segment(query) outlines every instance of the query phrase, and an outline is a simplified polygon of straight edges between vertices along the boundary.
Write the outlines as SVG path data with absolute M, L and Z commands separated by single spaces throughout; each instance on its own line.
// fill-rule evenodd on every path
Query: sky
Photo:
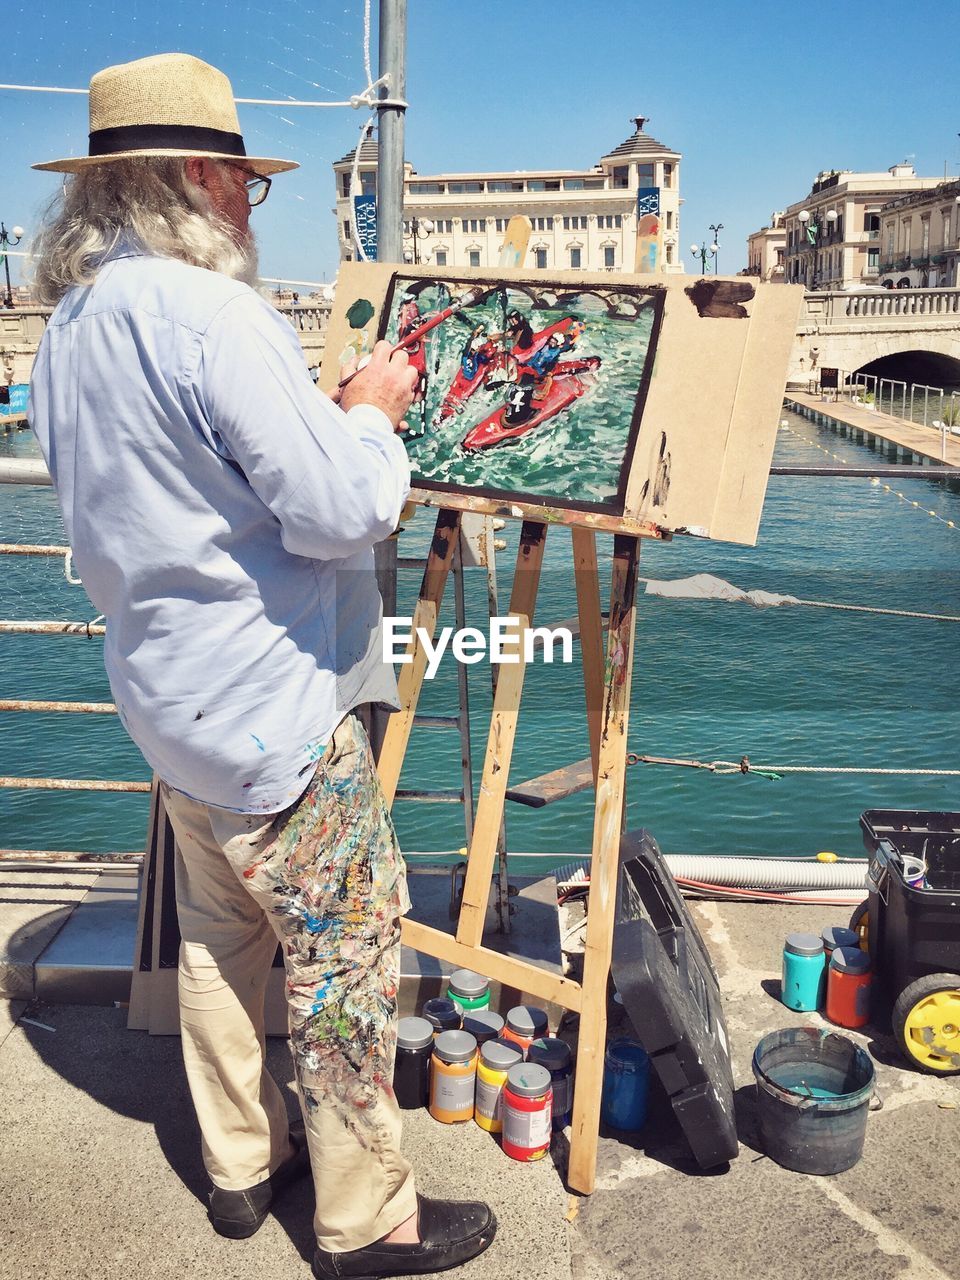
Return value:
M 680 243 L 689 271 L 695 267 L 689 245 L 711 239 L 710 224 L 722 224 L 718 263 L 723 275 L 745 266 L 747 234 L 768 222 L 771 212 L 804 197 L 819 171 L 833 168 L 877 171 L 909 158 L 922 176 L 958 175 L 960 159 L 950 54 L 960 34 L 960 13 L 949 5 L 887 0 L 814 0 L 792 7 L 753 0 L 706 5 L 680 0 L 662 10 L 640 0 L 591 5 L 588 0 L 409 0 L 406 157 L 421 172 L 589 167 L 633 132 L 632 116 L 647 115 L 647 132 L 682 155 Z M 96 69 L 170 49 L 193 53 L 227 71 L 237 97 L 342 100 L 364 89 L 362 0 L 56 0 L 4 0 L 3 83 L 85 88 Z M 302 169 L 276 179 L 268 201 L 253 214 L 264 276 L 320 282 L 334 278 L 338 259 L 331 163 L 354 147 L 367 110 L 240 106 L 248 154 L 300 160 Z M 4 165 L 0 220 L 32 230 L 60 178 L 30 171 L 30 163 L 86 153 L 87 110 L 85 97 L 0 90 Z M 372 74 L 377 75 L 377 0 L 373 0 Z M 925 52 L 903 59 L 907 47 Z

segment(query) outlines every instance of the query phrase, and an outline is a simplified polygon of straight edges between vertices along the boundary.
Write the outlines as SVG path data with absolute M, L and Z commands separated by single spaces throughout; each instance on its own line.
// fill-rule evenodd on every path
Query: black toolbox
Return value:
M 652 835 L 643 829 L 624 835 L 621 844 L 612 962 L 613 978 L 639 1042 L 644 1046 L 699 1165 L 709 1169 L 735 1158 L 739 1151 L 735 1120 L 733 1076 L 718 979 L 701 936 Z

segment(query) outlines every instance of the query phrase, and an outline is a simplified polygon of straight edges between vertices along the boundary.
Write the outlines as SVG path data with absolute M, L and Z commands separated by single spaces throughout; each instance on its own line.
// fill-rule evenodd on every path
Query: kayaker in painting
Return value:
M 462 413 L 469 397 L 484 386 L 492 371 L 502 363 L 501 334 L 488 334 L 487 326 L 480 322 L 472 330 L 461 352 L 459 368 L 442 402 L 434 421 L 438 426 L 456 413 Z
M 400 1148 L 400 1114 L 393 1087 L 401 917 L 409 906 L 403 864 L 356 707 L 374 701 L 397 707 L 393 670 L 382 663 L 381 607 L 373 573 L 373 545 L 393 532 L 410 485 L 406 452 L 396 433 L 424 367 L 382 341 L 336 403 L 316 391 L 291 325 L 250 287 L 257 270 L 249 213 L 292 162 L 246 156 L 229 79 L 207 63 L 177 52 L 100 71 L 90 83 L 90 155 L 37 166 L 67 175 L 34 246 L 37 290 L 44 301 L 56 302 L 33 365 L 32 424 L 53 477 L 73 555 L 90 598 L 106 619 L 105 661 L 120 718 L 161 780 L 160 793 L 177 839 L 176 892 L 181 935 L 179 984 L 183 1061 L 201 1132 L 212 1226 L 231 1238 L 253 1235 L 289 1182 L 311 1171 L 316 1192 L 314 1274 L 318 1277 L 421 1275 L 458 1265 L 486 1249 L 497 1226 L 486 1204 L 423 1198 Z M 264 994 L 279 939 L 284 957 L 292 1052 L 304 1125 L 289 1124 L 286 1097 L 264 1066 Z

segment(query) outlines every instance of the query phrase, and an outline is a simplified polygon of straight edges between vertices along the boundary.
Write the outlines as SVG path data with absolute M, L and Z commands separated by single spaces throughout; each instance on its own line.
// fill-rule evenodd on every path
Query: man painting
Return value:
M 106 619 L 105 661 L 120 718 L 157 774 L 177 840 L 177 903 L 182 939 L 179 984 L 184 1061 L 202 1135 L 212 1223 L 224 1236 L 247 1237 L 259 1228 L 276 1193 L 311 1169 L 316 1189 L 316 1277 L 420 1274 L 459 1264 L 488 1246 L 497 1225 L 487 1206 L 418 1197 L 411 1167 L 399 1151 L 400 1120 L 392 1088 L 400 918 L 408 906 L 403 865 L 355 707 L 368 701 L 396 705 L 392 674 L 380 661 L 380 602 L 372 572 L 372 546 L 394 530 L 410 483 L 405 451 L 395 432 L 412 400 L 415 371 L 383 342 L 335 403 L 316 392 L 290 325 L 249 287 L 257 274 L 249 213 L 292 162 L 246 156 L 228 78 L 197 58 L 169 53 L 104 70 L 90 82 L 90 155 L 36 166 L 70 174 L 35 245 L 37 288 L 56 305 L 35 361 L 31 421 L 53 476 L 75 562 L 90 596 Z M 283 1096 L 264 1066 L 263 1004 L 266 982 L 279 939 L 286 967 L 291 1043 L 305 1127 L 289 1126 Z

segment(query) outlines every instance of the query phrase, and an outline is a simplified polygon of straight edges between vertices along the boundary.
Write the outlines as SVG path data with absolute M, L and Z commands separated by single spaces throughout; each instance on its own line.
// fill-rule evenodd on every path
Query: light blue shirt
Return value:
M 394 530 L 410 486 L 406 451 L 382 411 L 362 405 L 345 414 L 313 386 L 294 330 L 276 310 L 242 283 L 180 262 L 122 250 L 103 266 L 92 286 L 68 291 L 51 317 L 35 360 L 31 386 L 31 423 L 52 473 L 75 563 L 91 600 L 106 619 L 105 664 L 121 721 L 153 769 L 171 786 L 200 801 L 243 812 L 275 812 L 300 795 L 333 728 L 360 701 L 397 702 L 392 669 L 383 665 L 380 640 L 381 604 L 374 577 L 372 546 Z

